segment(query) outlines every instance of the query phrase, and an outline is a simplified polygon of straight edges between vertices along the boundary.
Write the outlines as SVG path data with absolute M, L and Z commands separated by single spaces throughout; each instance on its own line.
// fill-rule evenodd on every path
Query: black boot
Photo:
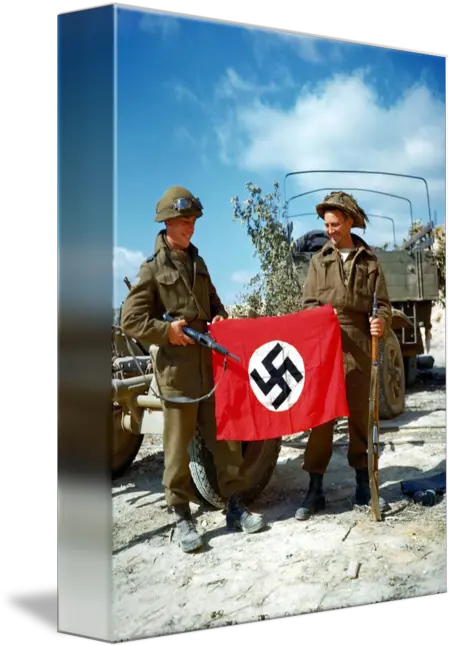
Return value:
M 309 490 L 303 502 L 296 512 L 294 517 L 298 520 L 306 520 L 313 514 L 325 508 L 325 499 L 322 486 L 323 484 L 323 475 L 314 473 L 310 474 Z
M 228 530 L 240 529 L 247 533 L 254 533 L 259 531 L 265 527 L 265 522 L 262 515 L 253 513 L 248 510 L 243 503 L 240 496 L 234 495 L 229 498 L 226 516 L 226 524 Z
M 201 548 L 203 545 L 202 539 L 196 530 L 194 522 L 191 516 L 190 507 L 188 503 L 181 503 L 183 504 L 174 505 L 172 509 L 175 515 L 175 519 L 179 544 L 184 552 L 193 552 Z
M 371 499 L 371 494 L 369 484 L 369 472 L 367 467 L 360 469 L 356 469 L 356 491 L 355 496 L 356 504 L 362 506 L 366 506 L 370 505 Z M 390 508 L 387 502 L 379 496 L 379 508 L 382 513 Z

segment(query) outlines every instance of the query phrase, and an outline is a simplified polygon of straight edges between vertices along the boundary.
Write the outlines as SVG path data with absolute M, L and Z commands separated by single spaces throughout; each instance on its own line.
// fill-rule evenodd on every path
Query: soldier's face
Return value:
M 325 229 L 335 247 L 340 248 L 344 248 L 346 244 L 351 244 L 351 238 L 350 231 L 353 222 L 351 218 L 345 218 L 342 212 L 337 210 L 327 211 L 324 217 Z
M 196 217 L 194 216 L 187 217 L 180 217 L 173 220 L 168 220 L 166 223 L 167 233 L 172 242 L 174 242 L 177 247 L 183 249 L 188 247 L 194 232 Z

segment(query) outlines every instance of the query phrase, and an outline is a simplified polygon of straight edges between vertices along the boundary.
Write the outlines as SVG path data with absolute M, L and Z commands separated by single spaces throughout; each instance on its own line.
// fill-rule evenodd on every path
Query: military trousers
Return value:
M 308 439 L 305 451 L 303 469 L 310 473 L 315 473 L 323 475 L 326 471 L 332 455 L 333 447 L 334 420 L 313 428 Z M 349 443 L 347 455 L 349 465 L 355 469 L 359 469 L 366 468 L 368 464 L 367 457 L 367 431 L 368 411 L 365 415 L 350 416 L 348 420 L 349 439 Z
M 349 412 L 348 424 L 349 440 L 347 456 L 349 465 L 353 468 L 358 469 L 366 468 L 368 464 L 368 432 L 370 381 L 371 376 L 370 345 L 370 339 L 366 332 L 362 335 L 355 329 L 342 327 L 342 340 L 343 344 L 346 394 Z M 313 429 L 310 434 L 305 451 L 303 467 L 306 472 L 324 474 L 330 461 L 333 450 L 333 441 L 334 419 Z M 358 341 L 357 346 L 354 339 Z
M 164 453 L 164 471 L 162 483 L 165 491 L 165 497 L 167 504 L 171 506 L 197 500 L 192 484 L 189 466 L 190 459 L 188 449 L 197 427 L 205 442 L 206 446 L 212 454 L 217 473 L 218 486 L 223 497 L 227 498 L 240 492 L 245 488 L 246 482 L 243 470 L 243 461 L 240 442 L 222 441 L 216 439 L 216 427 L 214 398 L 211 397 L 200 402 L 181 404 L 163 401 L 164 427 L 163 439 Z

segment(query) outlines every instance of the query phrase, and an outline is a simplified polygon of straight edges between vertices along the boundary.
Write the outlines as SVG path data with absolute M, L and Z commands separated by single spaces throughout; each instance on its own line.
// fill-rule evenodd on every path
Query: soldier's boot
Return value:
M 246 533 L 254 533 L 259 531 L 265 527 L 266 525 L 264 518 L 261 514 L 256 514 L 249 511 L 243 503 L 240 496 L 234 495 L 229 498 L 227 507 L 226 520 L 227 529 L 230 530 L 240 529 Z
M 203 546 L 203 542 L 201 536 L 197 533 L 194 522 L 191 515 L 190 507 L 188 503 L 185 503 L 172 506 L 175 518 L 178 542 L 183 551 L 187 553 L 197 551 Z
M 310 473 L 309 489 L 304 500 L 301 505 L 297 510 L 294 517 L 298 520 L 307 520 L 313 514 L 324 509 L 326 504 L 323 489 L 323 475 L 314 473 Z
M 356 491 L 355 496 L 356 504 L 362 506 L 366 506 L 370 505 L 371 495 L 369 484 L 369 472 L 367 467 L 362 469 L 356 469 Z M 379 495 L 379 508 L 382 513 L 391 508 L 386 501 L 381 497 Z

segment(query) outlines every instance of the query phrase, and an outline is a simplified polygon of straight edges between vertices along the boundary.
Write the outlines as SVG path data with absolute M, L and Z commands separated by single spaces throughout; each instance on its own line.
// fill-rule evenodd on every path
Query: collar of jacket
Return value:
M 156 238 L 155 245 L 155 255 L 162 251 L 167 255 L 169 255 L 171 250 L 166 239 L 166 231 L 164 230 L 159 232 Z M 198 248 L 191 243 L 190 243 L 188 248 L 185 250 L 190 253 L 192 258 L 194 261 L 198 255 Z
M 374 257 L 374 254 L 368 244 L 361 238 L 357 234 L 350 233 L 356 248 L 356 255 L 360 252 L 366 252 L 369 256 Z M 328 241 L 323 247 L 321 251 L 323 256 L 335 255 L 337 253 L 337 249 L 333 245 L 331 241 Z

